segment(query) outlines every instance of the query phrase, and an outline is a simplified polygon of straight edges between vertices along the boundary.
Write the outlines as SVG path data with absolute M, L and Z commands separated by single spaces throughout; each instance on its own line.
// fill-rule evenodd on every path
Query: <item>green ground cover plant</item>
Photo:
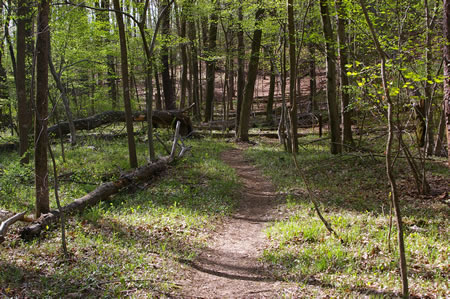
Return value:
M 70 218 L 67 227 L 67 237 L 70 259 L 62 258 L 60 247 L 60 234 L 57 229 L 46 231 L 40 239 L 33 242 L 25 242 L 13 237 L 3 243 L 0 253 L 0 289 L 5 296 L 58 297 L 65 296 L 99 298 L 130 296 L 138 297 L 167 296 L 178 289 L 177 279 L 183 265 L 180 261 L 192 260 L 204 245 L 207 238 L 223 217 L 230 214 L 235 207 L 236 199 L 233 195 L 239 186 L 234 170 L 224 164 L 219 157 L 221 152 L 231 146 L 225 143 L 203 139 L 187 141 L 192 148 L 192 152 L 159 177 L 145 184 L 123 191 L 111 199 Z M 127 154 L 126 141 L 120 139 L 115 141 L 86 140 L 87 148 L 82 146 L 67 151 L 66 163 L 61 162 L 57 153 L 60 174 L 69 171 L 77 174 L 75 182 L 63 183 L 60 192 L 64 204 L 93 189 L 96 185 L 78 183 L 84 181 L 101 183 L 105 174 L 113 173 L 107 180 L 111 180 L 118 172 L 117 167 L 125 168 Z M 26 187 L 32 189 L 27 166 L 17 170 L 5 162 L 9 161 L 5 157 L 2 162 L 6 170 L 19 174 L 24 173 L 24 179 L 17 188 L 10 190 L 16 199 L 22 198 L 23 202 L 10 204 L 4 194 L 0 201 L 0 208 L 18 211 L 31 205 L 32 191 L 20 191 Z M 138 144 L 140 162 L 144 164 L 146 145 Z M 27 197 L 20 196 L 28 193 Z
M 396 244 L 396 227 L 392 225 L 390 245 L 388 241 L 390 207 L 388 197 L 388 185 L 382 158 L 373 158 L 357 154 L 334 156 L 328 153 L 328 144 L 316 143 L 303 146 L 296 157 L 315 196 L 321 203 L 322 212 L 345 243 L 341 244 L 335 237 L 331 236 L 317 216 L 309 199 L 304 182 L 296 172 L 292 157 L 279 146 L 261 142 L 258 146 L 246 150 L 246 157 L 263 169 L 265 174 L 274 182 L 285 201 L 283 208 L 285 219 L 272 223 L 265 231 L 270 244 L 264 253 L 263 259 L 273 264 L 279 278 L 300 283 L 307 289 L 307 282 L 333 289 L 332 296 L 351 296 L 352 292 L 362 289 L 369 295 L 393 297 L 399 295 L 398 255 Z M 398 172 L 406 234 L 406 247 L 408 260 L 411 295 L 442 297 L 448 296 L 449 253 L 448 249 L 449 229 L 449 204 L 432 196 L 419 196 L 415 194 L 413 184 L 406 165 L 401 162 Z M 430 183 L 435 193 L 446 188 L 443 184 L 449 176 L 448 168 L 442 164 L 430 162 Z M 318 137 L 311 135 L 301 140 L 305 144 Z

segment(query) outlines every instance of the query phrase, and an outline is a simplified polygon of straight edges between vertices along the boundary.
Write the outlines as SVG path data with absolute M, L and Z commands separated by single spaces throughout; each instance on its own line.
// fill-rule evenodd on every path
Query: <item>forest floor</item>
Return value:
M 267 239 L 264 232 L 268 222 L 274 221 L 280 214 L 277 208 L 279 201 L 275 186 L 254 166 L 244 157 L 241 149 L 235 148 L 222 153 L 221 157 L 225 163 L 235 169 L 239 178 L 244 185 L 239 192 L 239 202 L 236 212 L 225 220 L 222 226 L 212 237 L 207 246 L 195 260 L 187 263 L 192 268 L 182 275 L 186 278 L 186 286 L 182 291 L 182 297 L 209 298 L 229 298 L 233 297 L 246 298 L 271 298 L 284 294 L 293 294 L 296 288 L 294 284 L 290 284 L 279 280 L 274 276 L 269 264 L 262 262 L 262 252 L 267 246 Z
M 68 259 L 62 257 L 60 231 L 52 226 L 33 242 L 21 241 L 18 231 L 28 223 L 19 223 L 11 228 L 0 248 L 0 298 L 278 298 L 397 298 L 401 295 L 396 242 L 396 227 L 392 224 L 384 157 L 384 131 L 379 129 L 383 122 L 374 120 L 362 130 L 359 121 L 355 126 L 355 140 L 359 140 L 360 150 L 334 155 L 329 154 L 329 140 L 318 135 L 317 127 L 299 129 L 300 150 L 297 159 L 304 177 L 298 174 L 290 155 L 276 140 L 258 135 L 267 128 L 263 116 L 254 115 L 251 133 L 255 145 L 229 143 L 222 131 L 210 128 L 201 134 L 206 137 L 184 140 L 193 150 L 160 176 L 122 191 L 108 200 L 70 217 L 67 222 Z M 447 160 L 434 157 L 426 161 L 425 165 L 431 192 L 425 195 L 418 194 L 407 162 L 399 157 L 396 166 L 405 233 L 410 291 L 413 298 L 449 298 L 450 170 L 446 165 Z M 128 152 L 125 138 L 110 140 L 99 138 L 104 133 L 122 133 L 125 127 L 119 124 L 100 130 L 96 136 L 85 135 L 76 147 L 66 147 L 64 160 L 60 146 L 53 144 L 60 181 L 59 192 L 63 206 L 83 196 L 102 183 L 115 180 L 128 166 Z M 15 213 L 32 210 L 34 205 L 33 164 L 20 165 L 16 152 L 5 152 L 0 155 L 0 222 Z M 320 203 L 323 214 L 345 243 L 340 242 L 328 233 L 312 207 L 308 187 Z M 258 81 L 259 97 L 253 107 L 256 112 L 264 111 L 268 77 Z M 137 142 L 139 165 L 147 164 L 147 146 L 145 137 L 138 135 Z M 159 128 L 158 133 L 166 147 L 170 146 L 173 132 Z M 302 111 L 307 111 L 308 82 L 302 82 Z M 156 143 L 156 153 L 165 154 L 162 144 Z M 51 209 L 56 207 L 51 183 Z M 55 181 L 50 173 L 49 182 Z

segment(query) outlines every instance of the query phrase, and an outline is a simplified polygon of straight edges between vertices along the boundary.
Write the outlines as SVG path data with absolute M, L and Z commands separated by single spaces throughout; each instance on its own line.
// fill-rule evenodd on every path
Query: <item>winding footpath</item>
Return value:
M 260 261 L 267 240 L 264 234 L 264 230 L 268 222 L 272 221 L 278 216 L 277 205 L 277 196 L 275 188 L 269 180 L 263 177 L 260 171 L 244 159 L 241 149 L 232 149 L 223 153 L 221 157 L 227 164 L 235 169 L 243 185 L 240 194 L 239 206 L 235 214 L 228 218 L 220 229 L 209 242 L 209 246 L 203 250 L 199 257 L 190 264 L 190 275 L 186 279 L 182 293 L 182 298 L 272 298 L 289 294 L 295 289 L 294 285 L 277 280 L 271 275 L 269 267 Z

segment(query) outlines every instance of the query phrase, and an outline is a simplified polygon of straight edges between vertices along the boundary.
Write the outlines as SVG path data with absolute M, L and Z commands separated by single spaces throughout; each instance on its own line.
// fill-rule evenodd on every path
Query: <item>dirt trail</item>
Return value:
M 262 176 L 261 172 L 244 159 L 241 149 L 233 149 L 223 153 L 222 158 L 228 165 L 236 169 L 238 175 L 244 186 L 242 190 L 238 209 L 234 215 L 225 221 L 223 225 L 211 240 L 209 245 L 191 265 L 191 272 L 182 291 L 183 297 L 206 298 L 273 298 L 281 295 L 294 286 L 278 281 L 272 277 L 268 267 L 258 260 L 262 255 L 266 239 L 263 231 L 268 222 L 273 220 L 277 215 L 277 196 L 273 184 Z

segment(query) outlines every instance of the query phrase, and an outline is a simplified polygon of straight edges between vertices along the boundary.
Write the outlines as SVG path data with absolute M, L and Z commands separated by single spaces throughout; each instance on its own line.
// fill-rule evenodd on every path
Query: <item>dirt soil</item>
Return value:
M 208 246 L 193 262 L 189 263 L 190 268 L 181 294 L 182 298 L 269 298 L 280 297 L 284 294 L 290 297 L 295 290 L 295 285 L 279 281 L 271 275 L 270 266 L 260 260 L 267 241 L 265 237 L 264 230 L 267 224 L 277 218 L 279 214 L 277 209 L 278 199 L 275 188 L 271 182 L 261 174 L 261 172 L 244 159 L 242 149 L 233 149 L 222 153 L 222 159 L 230 166 L 235 168 L 243 186 L 240 192 L 239 206 L 235 214 L 225 220 L 223 224 L 211 239 Z

